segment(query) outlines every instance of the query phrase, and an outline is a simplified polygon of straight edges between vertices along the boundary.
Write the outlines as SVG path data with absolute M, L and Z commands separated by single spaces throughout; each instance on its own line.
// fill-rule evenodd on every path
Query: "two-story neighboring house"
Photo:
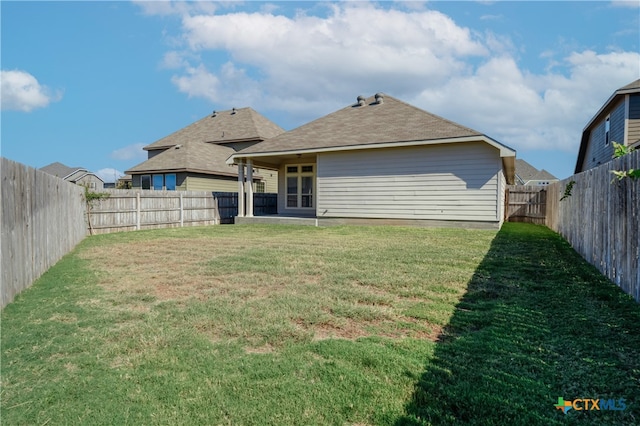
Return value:
M 640 79 L 639 79 L 615 91 L 612 95 L 588 123 L 583 131 L 575 171 L 577 173 L 596 167 L 611 160 L 614 152 L 613 142 L 636 148 L 640 147 Z
M 261 142 L 284 132 L 282 128 L 251 108 L 241 108 L 215 112 L 143 148 L 148 152 L 148 159 L 126 171 L 131 177 L 132 188 L 162 190 L 216 191 L 234 192 L 238 190 L 237 169 L 226 164 L 226 160 L 235 152 Z M 277 171 L 255 169 L 253 176 L 254 188 L 255 192 L 277 192 Z
M 95 174 L 82 167 L 69 167 L 59 162 L 55 162 L 41 168 L 40 170 L 52 175 L 56 176 L 67 181 L 78 185 L 85 186 L 92 190 L 100 190 L 104 189 L 104 181 Z

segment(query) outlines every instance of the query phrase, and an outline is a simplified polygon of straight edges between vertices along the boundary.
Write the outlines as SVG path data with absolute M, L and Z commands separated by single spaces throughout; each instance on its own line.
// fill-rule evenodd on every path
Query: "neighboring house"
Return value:
M 614 150 L 612 142 L 616 142 L 623 145 L 636 148 L 640 147 L 640 78 L 614 92 L 610 97 L 584 128 L 575 169 L 575 174 L 598 166 L 611 160 L 613 156 Z
M 98 176 L 84 168 L 80 167 L 70 167 L 58 162 L 56 162 L 41 168 L 40 170 L 63 179 L 74 184 L 85 186 L 92 190 L 100 190 L 104 189 L 104 181 Z
M 238 169 L 258 167 L 278 170 L 278 213 L 283 216 L 314 217 L 318 224 L 376 222 L 425 225 L 438 224 L 498 228 L 503 220 L 505 186 L 514 183 L 515 151 L 484 134 L 424 111 L 390 96 L 379 94 L 371 98 L 358 97 L 357 103 L 232 155 L 226 163 L 238 165 Z M 239 217 L 245 216 L 241 207 Z
M 516 159 L 515 164 L 515 184 L 518 185 L 546 186 L 553 182 L 559 181 L 558 179 L 544 169 L 540 170 L 537 169 L 523 159 Z
M 131 189 L 132 187 L 132 176 L 130 175 L 125 175 L 118 178 L 118 179 L 116 183 L 116 188 L 121 189 Z
M 225 161 L 230 155 L 239 150 L 261 142 L 284 132 L 282 128 L 250 108 L 231 109 L 231 110 L 215 112 L 143 148 L 148 154 L 148 159 L 124 172 L 131 176 L 132 188 L 163 190 L 184 190 L 238 192 L 237 169 L 229 166 Z M 277 173 L 272 170 L 255 170 L 254 179 L 254 191 L 259 192 L 277 192 Z

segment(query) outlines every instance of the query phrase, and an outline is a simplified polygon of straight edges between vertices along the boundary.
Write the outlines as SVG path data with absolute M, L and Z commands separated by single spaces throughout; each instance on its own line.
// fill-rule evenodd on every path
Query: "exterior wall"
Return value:
M 297 216 L 302 217 L 314 217 L 316 214 L 316 209 L 298 208 L 286 208 L 286 192 L 287 188 L 286 183 L 286 166 L 314 164 L 314 169 L 317 174 L 317 164 L 315 164 L 315 159 L 304 159 L 299 161 L 285 161 L 280 167 L 277 174 L 278 182 L 278 198 L 277 202 L 278 206 L 278 214 L 281 215 Z M 316 180 L 316 184 L 313 190 L 314 206 L 317 204 L 317 178 Z
M 630 146 L 640 146 L 640 94 L 633 94 L 629 96 L 629 106 L 627 128 L 627 139 L 626 143 Z
M 87 186 L 92 190 L 97 191 L 104 189 L 104 182 L 94 175 L 92 174 L 88 174 L 76 181 L 76 185 Z
M 219 176 L 182 172 L 176 174 L 176 190 L 228 192 L 238 192 L 238 184 L 237 177 L 231 176 Z M 278 188 L 277 175 L 277 171 L 257 169 L 256 173 L 263 177 L 266 184 L 266 192 L 276 193 Z M 141 188 L 141 175 L 153 175 L 152 173 L 132 174 L 132 189 L 137 189 Z M 253 182 L 257 182 L 256 178 Z
M 148 158 L 146 159 L 150 159 L 159 154 L 167 150 L 169 148 L 164 148 L 166 149 L 158 149 L 146 151 L 148 152 Z
M 279 173 L 276 170 L 262 169 L 257 168 L 255 174 L 259 175 L 265 183 L 265 193 L 278 193 L 278 177 Z
M 500 222 L 502 213 L 499 201 L 503 190 L 500 186 L 502 164 L 498 150 L 482 142 L 438 145 L 319 154 L 317 162 L 317 218 L 383 218 L 423 220 L 471 221 Z
M 223 177 L 217 176 L 214 178 L 213 176 L 209 177 L 206 175 L 195 175 L 191 174 L 186 177 L 185 184 L 186 190 L 193 191 L 204 191 L 227 192 L 238 192 L 238 181 L 236 177 Z
M 585 155 L 582 166 L 582 171 L 596 167 L 611 160 L 614 152 L 612 143 L 605 145 L 605 127 L 606 115 L 599 121 L 592 124 Z M 610 110 L 610 142 L 625 143 L 625 125 L 626 105 L 623 99 Z

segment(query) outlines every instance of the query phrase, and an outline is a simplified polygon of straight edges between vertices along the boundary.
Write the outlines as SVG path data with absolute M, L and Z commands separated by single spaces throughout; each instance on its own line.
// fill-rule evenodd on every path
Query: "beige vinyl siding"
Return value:
M 640 94 L 634 94 L 629 96 L 629 105 L 627 137 L 626 143 L 631 146 L 632 146 L 640 141 Z
M 256 169 L 256 174 L 262 177 L 262 181 L 264 181 L 266 186 L 265 192 L 270 193 L 278 193 L 278 172 L 274 170 L 264 169 Z
M 188 191 L 204 191 L 227 192 L 238 192 L 238 180 L 234 177 L 225 178 L 219 177 L 209 177 L 187 176 L 184 185 Z
M 498 150 L 482 142 L 437 145 L 322 154 L 318 156 L 317 197 L 317 217 L 376 218 L 443 220 L 500 221 L 499 174 L 502 168 Z

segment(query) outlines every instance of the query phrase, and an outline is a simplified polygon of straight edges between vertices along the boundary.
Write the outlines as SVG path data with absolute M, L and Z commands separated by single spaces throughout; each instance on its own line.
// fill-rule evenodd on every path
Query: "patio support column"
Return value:
M 253 217 L 253 210 L 254 210 L 253 206 L 254 202 L 253 189 L 253 171 L 252 160 L 248 158 L 247 163 L 247 208 L 246 217 Z
M 243 160 L 239 160 L 238 165 L 238 212 L 237 217 L 244 217 L 245 213 L 244 204 L 244 165 L 242 161 Z

